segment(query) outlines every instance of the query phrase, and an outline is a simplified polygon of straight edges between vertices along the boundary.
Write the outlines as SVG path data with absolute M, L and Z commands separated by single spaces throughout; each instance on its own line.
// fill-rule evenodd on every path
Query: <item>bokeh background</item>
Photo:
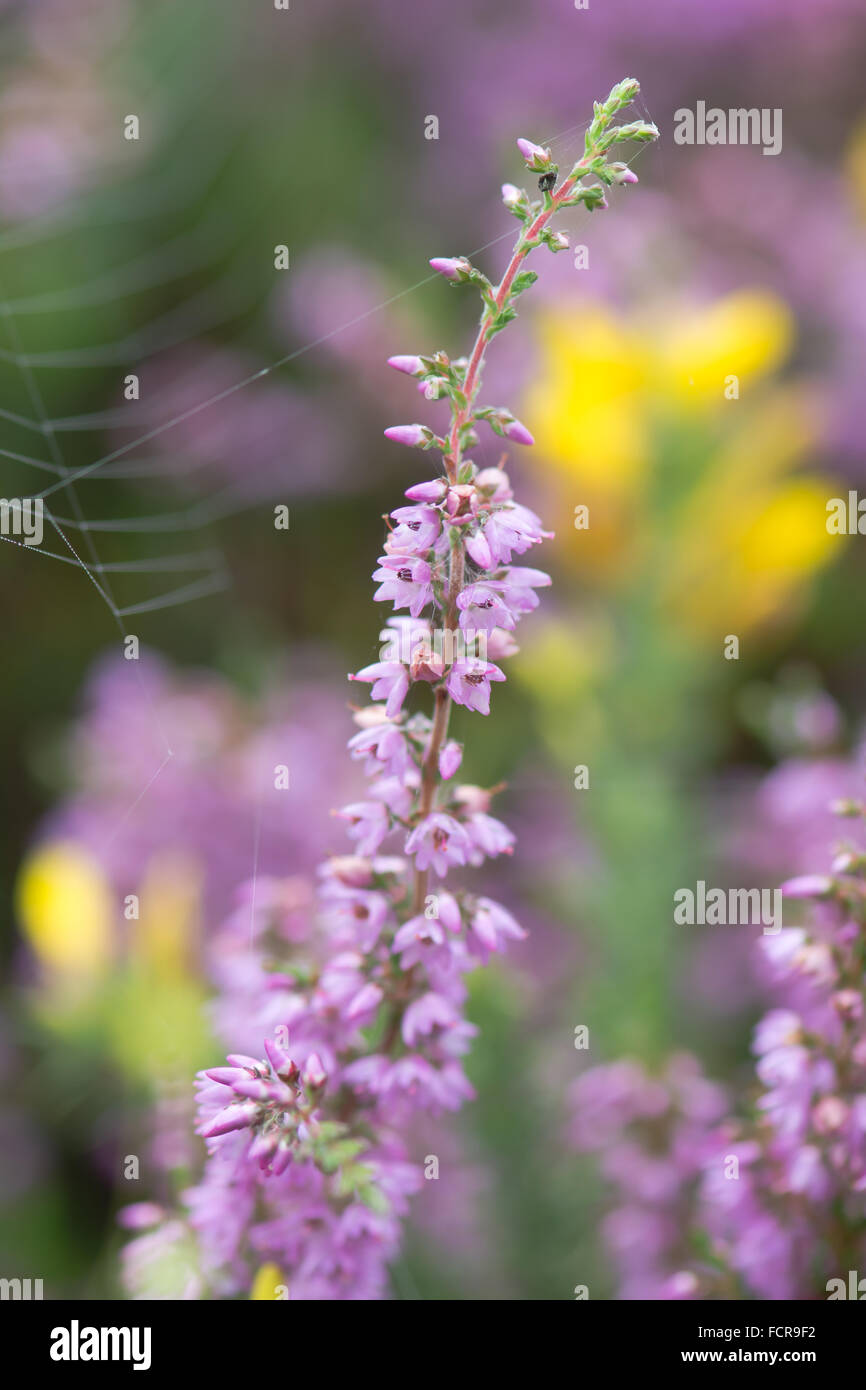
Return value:
M 1 544 L 3 758 L 0 1273 L 45 1279 L 46 1296 L 111 1297 L 119 1294 L 117 1208 L 182 1191 L 202 1155 L 189 1130 L 190 1073 L 221 1052 L 209 999 L 219 975 L 218 930 L 251 872 L 292 877 L 301 900 L 315 862 L 342 842 L 329 814 L 353 789 L 345 675 L 373 658 L 380 620 L 369 599 L 383 516 L 419 471 L 381 430 L 431 410 L 383 361 L 392 352 L 465 349 L 477 304 L 426 273 L 430 255 L 471 254 L 492 275 L 503 267 L 515 226 L 498 201 L 499 184 L 522 179 L 516 136 L 551 144 L 562 165 L 577 157 L 592 102 L 626 74 L 642 80 L 640 110 L 662 133 L 636 164 L 642 182 L 568 228 L 590 259 L 549 258 L 516 326 L 493 346 L 486 393 L 524 418 L 538 441 L 508 468 L 557 537 L 545 556 L 556 586 L 530 625 L 492 723 L 473 719 L 466 766 L 478 783 L 508 782 L 502 813 L 519 833 L 518 853 L 495 887 L 532 932 L 529 941 L 473 982 L 475 1105 L 417 1143 L 449 1158 L 446 1176 L 421 1197 L 393 1283 L 396 1298 L 568 1298 L 578 1282 L 605 1298 L 615 1289 L 600 1233 L 603 1189 L 591 1161 L 570 1152 L 567 1095 L 588 1054 L 574 1049 L 575 1027 L 588 1025 L 592 1063 L 631 1054 L 651 1067 L 671 1051 L 694 1050 L 711 1076 L 735 1081 L 748 1071 L 749 1032 L 762 1003 L 748 929 L 674 928 L 673 891 L 697 881 L 771 887 L 787 872 L 823 869 L 833 835 L 828 802 L 863 787 L 866 567 L 860 538 L 827 535 L 826 500 L 866 486 L 862 368 L 866 338 L 866 19 L 857 0 L 731 0 L 723 6 L 613 0 L 578 11 L 570 0 L 295 1 L 283 12 L 266 0 L 3 0 L 0 105 L 0 462 L 5 497 L 52 487 L 44 553 Z M 710 106 L 783 109 L 783 148 L 676 146 L 673 112 L 702 100 Z M 276 762 L 291 767 L 291 794 L 271 790 Z M 290 507 L 289 531 L 274 529 L 274 505 Z M 140 660 L 124 660 L 125 635 L 139 637 Z M 574 529 L 576 506 L 590 507 L 590 529 Z M 498 461 L 494 441 L 475 452 L 483 466 Z M 574 789 L 576 766 L 589 767 L 589 789 Z

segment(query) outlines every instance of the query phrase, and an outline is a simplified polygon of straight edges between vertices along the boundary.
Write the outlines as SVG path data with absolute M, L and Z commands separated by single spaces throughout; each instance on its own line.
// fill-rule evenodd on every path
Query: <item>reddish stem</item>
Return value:
M 588 168 L 591 156 L 587 155 L 578 164 L 520 236 L 509 263 L 494 293 L 495 311 L 485 308 L 467 368 L 463 384 L 466 406 L 454 410 L 444 462 L 449 480 L 453 485 L 457 480 L 462 456 L 461 431 L 471 416 L 480 383 L 480 374 L 494 319 L 504 306 L 522 263 L 533 249 L 537 237 Z M 427 816 L 432 811 L 438 777 L 438 758 L 446 737 L 452 700 L 443 684 L 436 688 L 433 726 L 422 766 L 422 780 L 418 808 L 418 816 Z M 457 627 L 456 601 L 463 584 L 463 548 L 458 544 L 451 550 L 448 590 L 449 598 L 446 627 L 454 631 Z M 416 869 L 414 874 L 413 911 L 417 915 L 423 908 L 427 893 L 428 871 Z

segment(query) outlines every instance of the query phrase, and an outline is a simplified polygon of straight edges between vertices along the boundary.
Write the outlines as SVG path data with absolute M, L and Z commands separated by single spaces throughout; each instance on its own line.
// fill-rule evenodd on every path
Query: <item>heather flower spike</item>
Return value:
M 781 885 L 786 900 L 809 902 L 807 926 L 789 926 L 761 938 L 758 946 L 775 1004 L 758 1022 L 753 1039 L 756 1082 L 743 1109 L 730 1111 L 723 1091 L 702 1076 L 695 1058 L 675 1056 L 661 1076 L 651 1077 L 640 1064 L 623 1061 L 586 1070 L 575 1085 L 573 1137 L 576 1148 L 602 1152 L 604 1170 L 618 1189 L 619 1206 L 605 1220 L 605 1230 L 621 1272 L 620 1298 L 711 1300 L 733 1298 L 784 1300 L 844 1297 L 848 1269 L 863 1269 L 866 1258 L 866 1015 L 863 984 L 863 944 L 866 939 L 866 855 L 844 846 L 833 862 L 833 876 L 806 874 Z M 866 817 L 850 803 L 838 807 L 841 815 Z
M 535 248 L 562 249 L 565 237 L 550 225 L 556 214 L 579 203 L 601 206 L 604 187 L 623 180 L 603 152 L 619 140 L 613 118 L 639 88 L 622 83 L 597 110 L 585 156 L 557 188 L 551 152 L 522 139 L 518 144 L 529 168 L 541 175 L 540 198 L 506 184 L 503 200 L 522 225 L 507 268 L 496 287 L 464 257 L 435 258 L 430 265 L 454 285 L 477 290 L 483 303 L 478 331 L 468 356 L 400 354 L 388 364 L 408 376 L 447 414 L 440 434 L 418 423 L 391 426 L 384 434 L 395 443 L 441 453 L 442 471 L 406 487 L 407 504 L 395 506 L 375 574 L 375 601 L 393 605 L 379 658 L 349 678 L 371 687 L 372 707 L 357 712 L 349 751 L 370 778 L 366 795 L 336 812 L 352 842 L 352 853 L 328 859 L 321 867 L 317 926 L 307 934 L 262 930 L 245 940 L 244 967 L 224 985 L 242 1042 L 257 1054 L 235 1053 L 198 1077 L 199 1132 L 210 1150 L 203 1181 L 185 1195 L 188 1217 L 168 1223 L 164 1241 L 197 1234 L 205 1285 L 220 1295 L 249 1290 L 257 1266 L 269 1262 L 285 1272 L 293 1300 L 382 1297 L 410 1194 L 421 1185 L 419 1166 L 410 1160 L 404 1133 L 414 1114 L 456 1110 L 473 1094 L 461 1064 L 474 1030 L 463 1018 L 467 972 L 525 934 L 506 907 L 451 881 L 451 873 L 512 852 L 514 836 L 489 810 L 495 792 L 457 782 L 464 746 L 448 733 L 452 706 L 464 707 L 464 727 L 489 714 L 493 687 L 507 678 L 499 663 L 518 650 L 512 634 L 550 580 L 542 570 L 511 563 L 550 537 L 537 516 L 516 500 L 503 467 L 479 469 L 467 456 L 482 422 L 511 444 L 532 445 L 531 431 L 506 408 L 479 404 L 482 368 L 491 341 L 516 317 L 516 302 L 537 277 L 523 265 Z M 415 684 L 432 704 L 431 713 L 406 713 L 405 702 Z

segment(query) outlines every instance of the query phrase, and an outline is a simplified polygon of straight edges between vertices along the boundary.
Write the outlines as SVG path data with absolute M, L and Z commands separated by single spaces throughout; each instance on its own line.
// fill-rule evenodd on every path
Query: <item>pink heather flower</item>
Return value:
M 446 512 L 454 524 L 463 525 L 472 521 L 477 514 L 478 508 L 478 491 L 472 483 L 450 485 L 446 499 Z
M 477 812 L 464 819 L 463 824 L 475 848 L 479 851 L 478 861 L 484 856 L 492 858 L 502 854 L 511 855 L 516 838 L 503 822 L 482 812 Z
M 387 1271 L 399 1248 L 408 1195 L 420 1187 L 419 1140 L 411 1143 L 416 1162 L 400 1132 L 418 1113 L 455 1110 L 474 1095 L 460 1061 L 476 1029 L 464 1017 L 465 973 L 525 933 L 504 906 L 464 890 L 428 892 L 428 870 L 443 880 L 451 867 L 511 853 L 514 835 L 489 812 L 493 791 L 451 783 L 461 765 L 463 746 L 446 738 L 442 686 L 455 703 L 487 715 L 492 682 L 506 679 L 494 661 L 467 656 L 469 627 L 486 635 L 485 655 L 508 656 L 518 650 L 508 631 L 539 603 L 535 590 L 551 582 L 541 571 L 510 565 L 547 536 L 538 516 L 515 502 L 508 476 L 498 467 L 478 471 L 464 453 L 474 418 L 518 444 L 532 444 L 531 432 L 508 409 L 476 405 L 488 335 L 483 329 L 471 354 L 456 358 L 402 354 L 387 359 L 432 401 L 447 397 L 450 421 L 442 437 L 421 423 L 388 426 L 384 437 L 411 447 L 440 450 L 446 475 L 415 483 L 397 506 L 374 574 L 376 602 L 388 602 L 409 616 L 391 616 L 380 634 L 380 658 L 348 678 L 371 686 L 372 704 L 355 713 L 349 753 L 369 778 L 366 792 L 334 812 L 344 823 L 355 852 L 332 857 L 319 870 L 314 926 L 309 892 L 295 878 L 259 880 L 255 900 L 248 885 L 222 932 L 211 961 L 222 996 L 218 1000 L 217 1025 L 254 1050 L 263 1036 L 265 1059 L 238 1052 L 196 1078 L 197 1132 L 205 1138 L 209 1157 L 199 1184 L 183 1195 L 187 1214 L 171 1233 L 159 1207 L 146 1215 L 162 1223 L 159 1239 L 140 1238 L 128 1251 L 128 1266 L 140 1286 L 149 1261 L 168 1255 L 176 1242 L 196 1247 L 197 1269 L 183 1282 L 196 1296 L 231 1297 L 248 1292 L 253 1268 L 270 1261 L 285 1271 L 294 1299 L 372 1298 L 387 1296 Z M 815 1109 L 815 1124 L 833 1143 L 858 1125 L 866 1133 L 866 1104 L 859 1110 L 838 1097 L 816 1066 L 793 1080 L 784 1069 L 789 1042 L 774 1037 L 761 1062 L 770 1068 L 775 1084 L 766 1113 Z M 510 311 L 515 294 L 510 289 L 530 247 L 522 236 L 495 292 L 465 257 L 435 258 L 429 264 L 452 283 L 478 282 L 489 327 L 490 291 Z M 806 1192 L 818 1182 L 799 1132 L 779 1154 L 779 1171 Z M 435 716 L 402 713 L 410 683 L 433 682 Z M 643 1191 L 677 1189 L 674 1174 L 648 1162 L 638 1176 L 635 1201 Z M 555 171 L 550 152 L 527 141 L 518 142 L 530 167 L 546 173 Z M 830 1014 L 837 1034 L 856 1016 L 841 989 Z M 440 650 L 441 625 L 447 622 L 450 636 L 462 637 L 460 660 Z M 503 186 L 503 201 L 520 212 L 529 197 L 513 185 Z M 403 855 L 380 854 L 387 835 L 403 830 Z M 555 210 L 548 198 L 537 213 L 540 229 Z M 456 610 L 462 631 L 450 632 Z
M 512 419 L 505 426 L 504 430 L 505 436 L 514 442 L 526 446 L 530 446 L 534 445 L 534 438 L 527 428 L 517 419 Z
M 388 550 L 423 555 L 433 547 L 441 531 L 441 518 L 439 512 L 433 507 L 418 505 L 396 508 L 390 514 L 399 524 L 388 536 Z
M 481 946 L 487 950 L 494 951 L 504 950 L 508 940 L 523 940 L 527 935 L 514 918 L 502 905 L 487 897 L 482 897 L 477 900 L 477 905 L 469 920 L 470 927 Z
M 408 970 L 417 964 L 426 970 L 429 979 L 439 970 L 446 977 L 454 972 L 455 963 L 454 943 L 447 941 L 441 924 L 436 920 L 418 916 L 403 924 L 395 934 L 393 948 L 400 956 L 401 969 Z
M 372 951 L 389 916 L 389 901 L 382 893 L 359 890 L 340 890 L 328 897 L 325 918 L 326 922 L 344 935 L 348 934 L 351 943 L 366 953 Z
M 460 933 L 462 929 L 462 916 L 459 904 L 454 896 L 446 891 L 441 891 L 436 895 L 437 901 L 437 907 L 436 920 L 442 924 L 452 934 Z
M 395 355 L 387 359 L 387 365 L 403 373 L 413 376 L 417 376 L 424 372 L 424 366 L 419 356 L 415 355 Z
M 460 823 L 444 812 L 433 812 L 424 818 L 406 838 L 405 853 L 414 855 L 417 868 L 423 870 L 432 866 L 439 877 L 444 877 L 450 865 L 461 865 L 466 863 L 467 855 L 471 848 L 471 841 Z
M 399 778 L 407 772 L 412 763 L 404 732 L 398 725 L 387 722 L 360 731 L 349 740 L 348 745 L 352 759 L 365 759 L 365 770 L 368 776 L 385 770 L 390 774 Z
M 415 646 L 412 655 L 410 673 L 413 681 L 439 682 L 444 674 L 445 668 L 444 656 L 436 651 L 430 643 Z
M 508 564 L 513 552 L 520 554 L 544 540 L 553 538 L 553 533 L 543 530 L 540 520 L 531 510 L 519 504 L 512 504 L 491 510 L 484 527 L 484 536 L 495 562 Z
M 401 1026 L 401 1034 L 407 1046 L 414 1047 L 418 1039 L 439 1029 L 453 1028 L 460 1021 L 458 1013 L 448 1000 L 433 992 L 428 992 L 412 1002 L 405 1011 Z
M 346 1019 L 357 1027 L 365 1027 L 373 1018 L 384 996 L 381 988 L 373 983 L 368 983 L 352 998 L 345 1012 Z
M 399 425 L 386 428 L 383 435 L 395 442 L 401 443 L 410 447 L 423 447 L 432 440 L 432 432 L 421 424 L 416 424 Z
M 502 577 L 492 576 L 486 582 L 499 591 L 504 602 L 514 615 L 532 611 L 538 606 L 539 600 L 534 592 L 534 588 L 551 586 L 552 580 L 548 574 L 539 570 L 513 566 L 502 572 Z
M 446 682 L 447 690 L 455 702 L 485 715 L 489 714 L 490 702 L 490 681 L 505 681 L 505 676 L 499 667 L 492 663 L 473 658 L 456 661 L 452 667 Z
M 380 566 L 372 576 L 380 585 L 374 595 L 374 602 L 392 601 L 396 609 L 408 608 L 412 617 L 417 618 L 433 596 L 430 565 L 424 560 L 410 555 L 397 555 L 381 556 Z
M 453 281 L 464 279 L 471 270 L 471 264 L 465 257 L 449 258 L 437 258 L 430 259 L 429 263 L 434 270 Z
M 515 655 L 520 649 L 513 637 L 512 633 L 500 628 L 496 628 L 488 634 L 487 653 L 495 662 Z
M 448 780 L 455 775 L 461 765 L 463 753 L 462 745 L 453 740 L 449 740 L 443 747 L 440 753 L 438 763 L 439 773 L 443 780 Z
M 358 853 L 362 855 L 370 855 L 375 853 L 390 830 L 390 818 L 387 808 L 379 801 L 366 801 L 349 804 L 336 813 L 338 817 L 349 822 L 348 834 L 356 843 Z
M 503 599 L 490 585 L 481 582 L 466 586 L 457 597 L 457 605 L 460 610 L 459 625 L 464 631 L 468 628 L 477 631 L 490 631 L 497 627 L 511 629 L 515 627 L 516 621 Z
M 799 1043 L 802 1035 L 802 1020 L 798 1014 L 786 1009 L 774 1009 L 764 1016 L 756 1026 L 753 1044 L 754 1051 L 760 1055 L 780 1047 Z
M 354 675 L 349 675 L 350 680 L 364 682 L 372 682 L 372 698 L 386 700 L 386 712 L 389 718 L 393 719 L 399 714 L 409 686 L 409 676 L 406 667 L 396 661 L 383 661 L 364 668 Z
M 380 631 L 379 638 L 385 645 L 380 653 L 381 661 L 396 661 L 409 664 L 417 647 L 429 645 L 431 638 L 430 624 L 425 618 L 392 614 L 386 621 L 385 628 Z

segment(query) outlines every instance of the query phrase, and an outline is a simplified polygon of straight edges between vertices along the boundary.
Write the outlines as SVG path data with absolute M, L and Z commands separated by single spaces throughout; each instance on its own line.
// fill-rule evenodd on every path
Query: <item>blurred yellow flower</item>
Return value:
M 531 419 L 539 456 L 563 470 L 616 496 L 629 492 L 642 478 L 647 459 L 645 392 L 650 369 L 649 353 L 643 337 L 618 321 L 605 306 L 589 304 L 570 312 L 558 310 L 541 317 L 538 327 L 542 358 L 534 387 L 530 389 L 526 412 Z
M 563 514 L 571 518 L 577 505 L 589 508 L 589 525 L 584 529 L 558 526 L 558 538 L 572 560 L 605 584 L 652 586 L 671 620 L 695 636 L 716 638 L 719 625 L 737 632 L 766 621 L 796 601 L 813 573 L 834 553 L 823 514 L 829 482 L 797 472 L 819 439 L 818 413 L 809 393 L 775 385 L 770 378 L 790 353 L 795 331 L 787 305 L 766 290 L 744 289 L 702 306 L 658 309 L 626 322 L 606 305 L 594 304 L 551 310 L 541 317 L 537 330 L 542 359 L 523 411 L 539 444 L 535 457 L 548 466 Z
M 283 1291 L 288 1291 L 285 1277 L 279 1267 L 273 1263 L 265 1263 L 257 1272 L 253 1281 L 250 1293 L 250 1301 L 272 1301 L 285 1296 Z
M 21 868 L 16 891 L 17 913 L 23 930 L 42 964 L 57 975 L 86 980 L 102 974 L 109 965 L 112 954 L 112 921 L 115 905 L 98 863 L 80 845 L 70 842 L 57 842 L 39 847 L 32 852 Z
M 155 1074 L 162 1077 L 184 1074 L 206 1059 L 210 1040 L 203 1013 L 206 991 L 196 972 L 196 961 L 202 876 L 200 866 L 188 855 L 160 851 L 147 864 L 138 895 L 138 915 L 122 923 L 128 934 L 128 968 L 117 981 L 105 1011 L 109 1049 L 128 1074 L 147 1080 Z
M 742 290 L 706 306 L 667 317 L 656 326 L 650 390 L 658 392 L 661 399 L 674 398 L 679 406 L 722 407 L 726 404 L 725 387 L 731 377 L 737 377 L 739 391 L 747 390 L 762 377 L 777 369 L 789 354 L 793 339 L 793 323 L 787 307 L 774 295 L 758 290 Z
M 200 865 L 189 855 L 168 851 L 154 855 L 148 863 L 140 891 L 140 918 L 131 937 L 133 955 L 160 979 L 178 979 L 193 969 L 198 944 L 202 871 Z

